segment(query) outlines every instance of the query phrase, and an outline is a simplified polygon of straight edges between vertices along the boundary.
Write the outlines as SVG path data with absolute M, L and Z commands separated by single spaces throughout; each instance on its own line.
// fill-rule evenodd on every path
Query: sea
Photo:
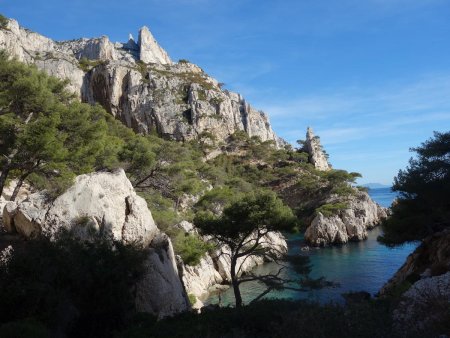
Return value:
M 417 247 L 418 243 L 411 243 L 391 248 L 383 245 L 377 241 L 377 237 L 381 235 L 383 231 L 379 226 L 369 232 L 367 240 L 359 242 L 352 242 L 345 245 L 322 248 L 312 248 L 308 251 L 302 251 L 300 247 L 305 246 L 303 234 L 286 234 L 290 255 L 306 255 L 310 258 L 311 271 L 310 276 L 314 278 L 324 277 L 325 279 L 334 283 L 333 287 L 304 292 L 288 290 L 275 291 L 268 294 L 263 298 L 295 299 L 293 300 L 306 299 L 326 303 L 330 301 L 340 303 L 344 301 L 342 294 L 348 292 L 365 291 L 375 295 L 380 289 L 404 263 L 408 255 Z M 369 189 L 369 194 L 373 200 L 385 207 L 389 207 L 397 196 L 390 188 Z M 264 291 L 265 287 L 257 282 L 248 282 L 240 285 L 244 303 L 248 303 Z M 213 294 L 206 300 L 204 304 L 219 304 L 225 306 L 234 304 L 234 296 L 231 288 L 219 293 Z M 257 274 L 273 273 L 280 268 L 274 263 L 267 263 L 252 270 Z M 297 276 L 292 270 L 286 270 L 284 277 L 295 280 Z

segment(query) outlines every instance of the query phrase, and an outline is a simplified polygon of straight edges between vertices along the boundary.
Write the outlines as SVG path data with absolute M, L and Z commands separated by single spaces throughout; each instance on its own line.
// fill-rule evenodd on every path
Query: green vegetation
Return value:
M 144 83 L 148 83 L 150 82 L 149 77 L 149 67 L 146 63 L 141 60 L 138 60 L 136 63 L 136 70 L 141 73 L 142 79 L 142 80 Z
M 54 336 L 61 332 L 70 337 L 110 337 L 115 331 L 123 329 L 128 325 L 135 311 L 132 287 L 142 276 L 145 252 L 123 244 L 98 241 L 82 243 L 62 233 L 55 242 L 44 238 L 31 241 L 21 248 L 15 250 L 7 266 L 0 265 L 0 286 L 2 291 L 0 295 L 0 324 L 0 335 L 4 337 L 13 336 L 45 336 L 45 327 Z
M 0 14 L 0 29 L 7 29 L 8 23 L 8 17 L 7 19 L 4 15 Z
M 184 263 L 189 265 L 194 266 L 200 263 L 200 259 L 204 256 L 205 253 L 214 248 L 213 244 L 207 243 L 200 239 L 197 235 L 186 234 L 182 231 L 178 233 L 173 242 L 174 249 L 182 258 Z
M 194 71 L 178 72 L 174 72 L 167 69 L 163 70 L 159 68 L 154 66 L 150 66 L 149 68 L 154 74 L 158 74 L 165 77 L 170 78 L 177 77 L 182 83 L 183 81 L 184 86 L 188 86 L 194 83 L 198 84 L 205 90 L 217 90 L 213 83 L 210 82 L 205 74 Z M 148 73 L 147 67 L 145 69 Z M 184 61 L 180 63 L 185 63 Z
M 338 202 L 336 203 L 322 204 L 320 207 L 316 209 L 316 213 L 321 213 L 326 217 L 330 217 L 330 216 L 338 214 L 341 210 L 344 210 L 348 208 L 348 204 L 347 204 L 343 202 Z
M 78 63 L 79 68 L 85 72 L 87 72 L 99 65 L 102 64 L 106 63 L 105 62 L 104 60 L 90 60 L 85 57 L 82 57 L 79 61 L 79 65 Z
M 189 301 L 192 307 L 197 301 L 197 297 L 194 295 L 190 293 L 191 294 L 188 294 Z
M 450 227 L 450 132 L 442 133 L 435 132 L 434 137 L 426 141 L 419 147 L 410 149 L 418 154 L 416 158 L 411 158 L 408 167 L 404 170 L 400 170 L 394 181 L 393 190 L 400 193 L 400 197 L 392 208 L 392 216 L 383 223 L 384 235 L 378 239 L 389 245 L 400 244 L 409 241 L 420 240 L 434 233 L 441 231 Z
M 337 305 L 333 304 L 323 305 L 302 301 L 265 300 L 238 309 L 234 308 L 222 308 L 198 314 L 189 313 L 156 322 L 153 318 L 141 318 L 135 321 L 131 327 L 117 335 L 118 337 L 153 338 L 162 338 L 171 337 L 175 338 L 220 337 L 237 337 L 252 338 L 265 337 L 269 338 L 282 337 L 294 338 L 327 337 L 343 338 L 354 337 L 368 338 L 379 337 L 393 338 L 401 337 L 401 333 L 395 331 L 390 315 L 392 311 L 389 303 L 377 301 L 369 301 L 346 305 Z
M 178 63 L 185 64 L 190 63 L 189 60 L 184 59 L 180 59 L 178 62 Z
M 248 193 L 225 208 L 219 217 L 210 212 L 199 212 L 195 217 L 194 222 L 202 235 L 212 236 L 220 247 L 227 245 L 230 249 L 229 257 L 231 262 L 230 267 L 231 282 L 233 289 L 237 308 L 242 307 L 242 297 L 240 291 L 240 285 L 245 282 L 258 281 L 266 284 L 267 290 L 261 296 L 274 289 L 281 289 L 286 282 L 279 274 L 262 275 L 258 276 L 250 275 L 243 276 L 242 263 L 238 263 L 238 259 L 245 259 L 251 256 L 257 256 L 276 261 L 283 253 L 275 248 L 268 248 L 263 245 L 265 236 L 275 231 L 290 230 L 295 227 L 295 218 L 290 209 L 272 192 L 258 192 L 254 193 Z M 304 272 L 310 272 L 306 268 Z
M 344 194 L 357 175 L 343 171 L 318 172 L 308 163 L 308 155 L 300 149 L 277 149 L 272 141 L 263 142 L 257 137 L 250 137 L 243 131 L 237 131 L 222 148 L 223 154 L 205 163 L 204 156 L 211 148 L 217 147 L 215 136 L 207 131 L 200 135 L 198 141 L 179 143 L 163 139 L 155 135 L 138 135 L 106 113 L 102 107 L 79 103 L 66 90 L 66 83 L 50 77 L 34 68 L 7 59 L 3 53 L 0 59 L 0 133 L 2 170 L 1 187 L 8 179 L 19 178 L 18 189 L 25 180 L 39 189 L 45 189 L 49 194 L 56 195 L 69 186 L 76 175 L 93 171 L 123 167 L 137 192 L 146 200 L 159 227 L 171 237 L 176 251 L 186 264 L 195 265 L 212 246 L 194 234 L 186 234 L 174 226 L 182 220 L 195 219 L 203 233 L 215 236 L 219 243 L 232 244 L 232 253 L 236 259 L 251 254 L 277 260 L 273 254 L 259 245 L 264 234 L 271 231 L 293 228 L 298 222 L 291 209 L 282 203 L 273 190 L 287 201 L 289 196 L 282 194 L 286 185 L 297 187 L 309 202 L 318 190 L 321 198 L 314 202 L 308 215 L 323 203 L 323 197 L 331 193 Z M 201 83 L 205 91 L 211 89 L 203 75 L 196 73 L 176 74 L 188 83 L 192 82 Z M 259 281 L 266 283 L 268 290 L 280 288 L 284 281 L 278 276 L 257 277 Z M 234 266 L 233 283 L 239 293 L 239 284 L 248 280 L 240 279 L 239 267 Z M 88 226 L 91 220 L 81 216 L 76 222 Z M 137 63 L 141 70 L 146 72 L 148 65 Z M 304 206 L 289 204 L 298 211 Z M 86 66 L 93 67 L 93 63 L 82 61 Z M 256 238 L 248 237 L 256 231 Z
M 0 177 L 0 194 L 7 179 L 18 178 L 18 183 L 12 199 L 14 199 L 22 183 L 27 179 L 39 187 L 45 186 L 49 193 L 57 194 L 70 185 L 74 176 L 110 166 L 114 161 L 108 140 L 107 114 L 101 107 L 78 103 L 65 89 L 67 83 L 48 76 L 34 67 L 27 66 L 17 61 L 8 59 L 6 53 L 0 53 L 0 112 L 0 142 L 2 146 L 0 150 L 2 173 Z

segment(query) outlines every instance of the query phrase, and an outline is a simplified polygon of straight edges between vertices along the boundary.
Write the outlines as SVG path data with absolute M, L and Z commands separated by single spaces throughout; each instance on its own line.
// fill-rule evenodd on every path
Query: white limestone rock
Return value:
M 310 244 L 316 246 L 324 246 L 332 244 L 343 244 L 349 241 L 359 241 L 367 238 L 367 230 L 372 228 L 379 224 L 381 220 L 387 217 L 386 209 L 380 206 L 372 200 L 366 192 L 362 192 L 355 189 L 355 196 L 351 196 L 345 202 L 349 205 L 346 209 L 339 211 L 337 215 L 326 216 L 319 212 L 315 217 L 305 232 L 305 240 Z M 336 196 L 332 196 L 326 203 L 330 203 L 343 202 Z
M 36 64 L 38 68 L 44 70 L 50 75 L 63 79 L 69 79 L 69 89 L 80 96 L 83 83 L 84 72 L 78 66 L 78 62 L 74 56 L 60 49 L 57 43 L 50 39 L 19 26 L 17 20 L 9 20 L 8 29 L 0 29 L 0 49 L 4 49 L 12 56 L 16 57 L 18 60 L 28 64 Z
M 158 318 L 162 318 L 186 311 L 190 309 L 189 300 L 179 277 L 172 245 L 170 240 L 167 235 L 161 233 L 154 238 L 150 245 L 147 258 L 145 261 L 145 272 L 144 277 L 138 284 L 136 288 L 136 307 L 138 312 L 145 312 L 155 314 Z
M 320 143 L 320 139 L 314 135 L 312 128 L 308 127 L 307 130 L 305 145 L 305 150 L 309 153 L 310 157 L 310 162 L 314 165 L 316 169 L 324 171 L 330 170 L 331 166 L 329 163 Z
M 56 42 L 43 36 L 20 27 L 17 21 L 11 20 L 8 29 L 0 29 L 0 46 L 21 61 L 32 64 L 52 75 L 62 79 L 69 79 L 70 83 L 69 89 L 74 92 L 85 102 L 101 104 L 106 110 L 139 133 L 149 133 L 153 130 L 165 137 L 181 141 L 197 139 L 204 133 L 210 133 L 217 138 L 217 144 L 226 143 L 230 135 L 237 131 L 244 131 L 250 136 L 258 136 L 262 141 L 273 140 L 279 147 L 285 144 L 273 131 L 266 114 L 251 107 L 239 94 L 230 92 L 221 88 L 218 81 L 205 74 L 201 68 L 188 62 L 172 63 L 168 55 L 158 44 L 148 29 L 144 26 L 140 31 L 138 44 L 131 37 L 127 43 L 111 43 L 107 37 Z M 93 61 L 86 73 L 79 63 L 81 57 Z
M 171 64 L 172 62 L 170 58 L 166 52 L 161 48 L 147 27 L 145 26 L 140 29 L 139 34 L 138 45 L 140 49 L 140 60 L 146 63 L 150 63 Z
M 418 336 L 421 334 L 428 333 L 436 328 L 437 324 L 442 324 L 449 321 L 450 315 L 449 311 L 450 307 L 450 271 L 445 274 L 421 279 L 412 285 L 403 295 L 401 301 L 393 313 L 394 322 L 398 329 L 407 336 L 411 335 Z M 446 332 L 436 332 L 443 335 Z
M 99 38 L 88 39 L 84 38 L 76 40 L 64 41 L 59 43 L 58 47 L 62 49 L 67 53 L 71 53 L 79 60 L 83 58 L 91 60 L 117 60 L 118 58 L 117 52 L 114 45 L 107 36 L 103 36 Z
M 215 285 L 220 284 L 224 281 L 220 273 L 216 270 L 215 266 L 214 261 L 210 255 L 206 254 L 205 256 L 200 259 L 200 263 L 194 266 L 192 266 L 185 264 L 180 265 L 181 269 L 180 273 L 187 293 L 195 296 L 199 299 L 204 299 L 208 294 L 209 289 Z
M 151 213 L 148 209 L 145 200 L 137 196 L 124 171 L 121 169 L 114 172 L 101 172 L 78 176 L 73 186 L 52 202 L 48 201 L 43 193 L 32 193 L 26 200 L 18 202 L 8 202 L 5 206 L 3 212 L 4 228 L 10 232 L 17 232 L 27 238 L 33 238 L 41 234 L 48 235 L 51 239 L 62 229 L 68 230 L 75 236 L 84 240 L 89 240 L 100 235 L 109 239 L 113 239 L 126 243 L 134 243 L 140 245 L 149 252 L 145 263 L 145 273 L 143 279 L 136 287 L 136 305 L 138 310 L 152 313 L 161 318 L 175 314 L 189 309 L 189 303 L 178 272 L 171 242 L 167 236 L 159 231 L 153 220 Z

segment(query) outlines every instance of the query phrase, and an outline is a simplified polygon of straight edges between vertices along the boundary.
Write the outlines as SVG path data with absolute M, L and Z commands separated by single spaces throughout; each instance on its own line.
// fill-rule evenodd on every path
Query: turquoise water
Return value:
M 341 246 L 322 248 L 313 248 L 309 251 L 301 251 L 300 247 L 304 244 L 302 234 L 292 235 L 287 236 L 290 255 L 296 255 L 301 254 L 309 256 L 312 267 L 311 277 L 324 277 L 328 280 L 339 283 L 338 287 L 307 292 L 287 291 L 273 292 L 267 295 L 266 298 L 310 299 L 323 302 L 334 301 L 340 302 L 344 299 L 340 294 L 351 291 L 366 291 L 372 294 L 377 293 L 382 286 L 397 270 L 404 262 L 406 258 L 415 248 L 416 244 L 409 244 L 394 248 L 389 248 L 378 243 L 376 239 L 381 233 L 381 228 L 376 228 L 370 232 L 367 240 L 360 242 L 351 243 Z M 397 195 L 388 188 L 371 189 L 369 193 L 373 199 L 381 205 L 388 208 Z M 244 302 L 249 302 L 263 291 L 265 287 L 255 282 L 241 284 L 241 289 Z M 234 304 L 233 290 L 228 289 L 220 294 L 221 305 Z M 261 274 L 278 271 L 277 264 L 269 263 L 254 269 L 256 273 Z M 213 295 L 205 302 L 215 304 L 219 302 L 218 295 Z M 289 271 L 285 277 L 295 277 L 294 273 Z

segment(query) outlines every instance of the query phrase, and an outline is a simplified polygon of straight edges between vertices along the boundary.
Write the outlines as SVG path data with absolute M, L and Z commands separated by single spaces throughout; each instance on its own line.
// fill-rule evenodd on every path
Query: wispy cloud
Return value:
M 396 113 L 411 114 L 422 111 L 436 110 L 435 118 L 445 117 L 450 111 L 450 74 L 435 76 L 427 76 L 409 84 L 393 84 L 380 87 L 366 89 L 354 88 L 342 88 L 329 89 L 320 95 L 306 96 L 301 96 L 291 99 L 284 98 L 279 101 L 261 101 L 265 110 L 275 117 L 287 117 L 300 116 L 313 119 L 325 119 L 358 113 L 371 117 L 379 117 L 392 115 Z

